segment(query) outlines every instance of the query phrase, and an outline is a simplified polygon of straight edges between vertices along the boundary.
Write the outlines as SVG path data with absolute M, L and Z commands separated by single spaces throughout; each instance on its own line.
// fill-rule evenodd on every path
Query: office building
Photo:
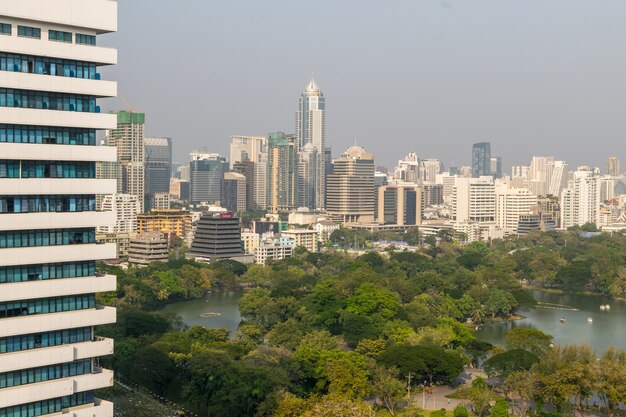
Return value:
M 249 160 L 237 161 L 233 166 L 232 171 L 233 172 L 243 175 L 245 179 L 246 189 L 246 211 L 253 211 L 257 209 L 255 203 L 256 175 L 255 176 L 256 171 L 255 167 L 256 163 Z
M 489 142 L 481 142 L 473 145 L 472 150 L 472 161 L 471 172 L 473 178 L 478 178 L 482 176 L 491 176 L 491 148 Z
M 551 195 L 556 197 L 560 196 L 563 189 L 567 187 L 568 183 L 568 166 L 566 162 L 562 161 L 554 161 L 551 178 L 549 184 L 547 195 Z
M 297 169 L 296 156 L 297 156 L 295 140 L 282 132 L 276 132 L 268 134 L 268 182 L 270 209 L 272 213 L 288 211 L 294 209 L 296 205 L 296 195 Z
M 423 209 L 434 206 L 443 204 L 444 200 L 444 184 L 425 183 L 421 186 L 422 194 L 421 203 Z
M 478 178 L 464 178 L 456 177 L 455 184 L 451 198 L 452 211 L 451 216 L 452 221 L 456 223 L 465 223 L 469 222 L 482 223 L 491 223 L 495 222 L 495 208 L 496 202 L 494 182 L 492 176 L 485 176 Z
M 152 208 L 157 208 L 152 205 L 154 201 L 154 194 L 159 193 L 169 193 L 170 181 L 172 174 L 172 143 L 171 138 L 144 138 L 145 177 L 145 184 L 146 204 L 143 208 L 147 211 Z
M 230 213 L 204 213 L 197 223 L 197 226 L 191 247 L 189 251 L 188 256 L 193 258 L 211 261 L 222 259 L 240 257 L 243 253 L 243 243 L 241 237 L 241 233 L 239 219 Z
M 325 205 L 326 189 L 326 167 L 327 161 L 325 156 L 326 152 L 325 133 L 325 98 L 318 85 L 312 78 L 301 96 L 299 102 L 299 109 L 296 115 L 296 147 L 298 151 L 302 150 L 307 143 L 311 143 L 317 151 L 317 156 L 316 160 L 317 164 L 314 182 L 315 194 L 315 201 L 311 208 L 325 209 Z
M 614 156 L 610 156 L 608 160 L 607 165 L 607 172 L 609 176 L 616 177 L 620 176 L 621 173 L 620 168 L 620 162 L 618 158 Z
M 398 161 L 398 165 L 395 167 L 394 174 L 394 178 L 399 181 L 409 183 L 418 184 L 420 181 L 419 163 L 419 159 L 416 153 L 412 152 L 403 157 L 405 158 Z
M 491 175 L 495 178 L 501 178 L 503 173 L 502 168 L 502 158 L 498 156 L 494 156 L 496 157 L 491 157 L 490 162 L 490 167 Z
M 152 209 L 161 210 L 165 210 L 170 209 L 171 203 L 171 197 L 169 192 L 159 192 L 157 193 L 150 194 L 147 196 L 148 206 Z
M 435 182 L 436 176 L 442 172 L 442 164 L 440 160 L 433 158 L 429 158 L 431 159 L 426 159 L 420 162 L 420 168 L 422 172 L 421 177 L 422 182 Z
M 254 260 L 255 264 L 265 265 L 268 260 L 276 261 L 291 257 L 296 243 L 290 238 L 286 243 L 284 239 L 279 239 L 269 238 L 260 243 L 260 245 L 254 249 Z
M 523 188 L 511 188 L 506 184 L 501 183 L 496 185 L 495 189 L 496 201 L 496 224 L 499 228 L 503 229 L 505 234 L 513 234 L 517 232 L 520 216 L 530 213 L 532 209 L 537 206 L 537 196 L 527 189 Z
M 343 153 L 340 158 L 334 160 L 334 173 L 328 176 L 328 191 L 327 212 L 332 219 L 345 224 L 362 223 L 374 223 L 375 204 L 374 171 L 375 167 L 373 154 L 358 146 L 352 146 Z
M 199 152 L 197 151 L 190 154 L 190 200 L 194 203 L 213 203 L 221 201 L 224 174 L 227 168 L 227 163 L 225 158 L 215 153 Z
M 293 239 L 295 247 L 301 247 L 305 248 L 308 252 L 314 253 L 318 251 L 318 234 L 315 230 L 303 229 L 292 229 L 285 231 L 281 232 L 281 236 L 289 239 Z
M 188 201 L 190 198 L 190 185 L 189 181 L 186 181 L 174 178 L 170 178 L 170 188 L 169 193 L 172 199 L 183 201 Z
M 600 202 L 600 193 L 599 178 L 593 171 L 583 168 L 573 172 L 573 181 L 572 188 L 564 189 L 561 196 L 561 228 L 566 229 L 573 226 L 581 226 L 587 223 L 597 224 L 599 220 Z
M 120 193 L 135 195 L 140 203 L 140 210 L 144 211 L 145 177 L 144 152 L 144 134 L 145 114 L 128 111 L 119 111 L 115 112 L 117 119 L 117 128 L 106 131 L 106 141 L 107 145 L 117 148 L 117 160 L 121 167 L 121 184 L 118 188 Z
M 192 228 L 192 215 L 189 211 L 176 209 L 162 210 L 154 209 L 147 213 L 142 213 L 137 216 L 137 229 L 138 233 L 143 234 L 156 231 L 160 232 L 169 236 L 174 235 L 182 239 L 186 239 L 190 237 Z
M 116 309 L 96 305 L 96 293 L 116 291 L 116 276 L 96 274 L 96 261 L 115 258 L 115 244 L 96 244 L 96 228 L 115 225 L 114 212 L 96 212 L 96 192 L 104 195 L 116 193 L 116 180 L 95 178 L 96 162 L 114 162 L 117 156 L 114 148 L 96 146 L 97 130 L 116 129 L 117 116 L 101 113 L 97 99 L 116 96 L 117 83 L 100 78 L 100 67 L 117 63 L 117 50 L 97 46 L 99 35 L 117 31 L 117 2 L 105 0 L 4 0 L 0 5 L 0 169 L 0 250 L 0 415 L 14 417 L 42 415 L 113 417 L 113 404 L 95 398 L 96 391 L 113 385 L 113 372 L 99 367 L 98 356 L 113 354 L 113 340 L 98 337 L 95 326 L 115 323 Z
M 327 220 L 320 220 L 313 225 L 313 230 L 317 232 L 318 239 L 321 244 L 328 242 L 332 233 L 340 229 L 340 225 L 334 222 Z
M 168 240 L 161 232 L 147 232 L 131 238 L 130 240 L 128 252 L 128 263 L 140 266 L 146 266 L 153 262 L 167 262 L 169 257 L 168 244 Z
M 256 233 L 249 231 L 241 231 L 241 237 L 243 245 L 243 254 L 254 254 L 254 250 L 260 245 L 260 235 Z
M 255 163 L 254 168 L 254 210 L 264 210 L 268 207 L 270 199 L 270 186 L 268 166 L 269 164 L 269 155 L 268 146 L 267 143 L 264 149 L 259 156 L 259 162 Z
M 517 232 L 518 235 L 525 235 L 532 232 L 546 232 L 555 230 L 556 226 L 555 219 L 551 215 L 538 212 L 521 214 L 518 221 Z
M 298 172 L 297 185 L 298 207 L 306 207 L 312 209 L 316 209 L 316 187 L 318 163 L 319 153 L 313 144 L 309 142 L 305 144 L 303 148 L 298 153 L 298 162 L 297 166 Z
M 263 151 L 267 141 L 265 137 L 261 136 L 244 136 L 234 135 L 230 137 L 230 169 L 232 170 L 237 162 L 248 161 L 255 163 L 259 162 L 259 156 Z
M 104 226 L 98 228 L 99 231 L 111 233 L 112 232 L 120 232 L 131 233 L 137 231 L 137 216 L 140 211 L 140 205 L 137 196 L 128 194 L 112 194 L 104 196 L 101 211 L 115 212 L 116 224 Z
M 228 211 L 238 213 L 245 212 L 247 204 L 246 202 L 247 192 L 246 178 L 244 175 L 234 172 L 226 172 L 224 175 L 224 182 L 221 206 L 225 208 Z
M 379 187 L 377 191 L 378 195 L 377 220 L 378 224 L 385 225 L 416 225 L 421 224 L 422 216 L 422 188 L 418 186 L 388 186 Z

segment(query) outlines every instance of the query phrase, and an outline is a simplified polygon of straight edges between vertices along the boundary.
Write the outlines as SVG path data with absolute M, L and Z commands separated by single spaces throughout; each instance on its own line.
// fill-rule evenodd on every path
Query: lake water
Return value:
M 574 308 L 578 311 L 541 308 L 520 312 L 527 318 L 517 321 L 493 323 L 482 326 L 476 335 L 482 340 L 495 344 L 503 344 L 504 332 L 516 327 L 532 327 L 552 335 L 556 344 L 590 344 L 599 355 L 609 347 L 626 348 L 626 303 L 608 297 L 589 295 L 555 294 L 533 289 L 532 294 L 540 303 L 558 304 Z M 202 299 L 178 302 L 167 305 L 164 311 L 177 313 L 188 326 L 199 325 L 208 328 L 229 328 L 232 335 L 237 328 L 241 318 L 237 305 L 243 293 L 213 293 Z M 608 311 L 601 311 L 599 307 L 608 303 L 612 308 Z M 205 313 L 219 313 L 219 316 L 209 317 L 201 317 Z M 593 318 L 591 324 L 587 321 L 589 317 Z M 561 318 L 565 319 L 564 323 L 559 322 Z
M 196 325 L 202 326 L 206 328 L 227 328 L 231 330 L 231 336 L 237 328 L 241 319 L 238 306 L 238 303 L 243 294 L 230 292 L 221 292 L 207 295 L 205 298 L 200 299 L 177 302 L 169 304 L 162 310 L 165 312 L 176 313 L 181 317 L 183 322 L 190 327 Z M 219 315 L 210 317 L 202 316 L 208 313 L 218 313 Z
M 553 336 L 555 344 L 587 344 L 594 348 L 599 356 L 611 346 L 618 348 L 626 348 L 626 303 L 621 301 L 602 296 L 592 295 L 557 294 L 536 290 L 530 292 L 538 302 L 563 305 L 577 309 L 578 311 L 542 308 L 541 307 L 519 313 L 527 318 L 518 321 L 494 323 L 483 326 L 477 333 L 479 339 L 495 344 L 503 344 L 503 336 L 506 331 L 516 327 L 528 327 L 538 329 Z M 611 309 L 607 311 L 600 311 L 600 305 L 610 304 Z M 565 318 L 565 322 L 561 323 L 560 318 Z M 592 322 L 588 322 L 588 318 L 592 318 Z

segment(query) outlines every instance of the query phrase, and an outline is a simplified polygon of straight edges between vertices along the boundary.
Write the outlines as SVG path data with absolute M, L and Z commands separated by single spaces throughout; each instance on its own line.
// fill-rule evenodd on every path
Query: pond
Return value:
M 180 316 L 184 324 L 191 326 L 198 325 L 207 328 L 227 328 L 231 330 L 231 337 L 237 328 L 241 319 L 238 306 L 238 303 L 243 294 L 238 292 L 219 292 L 207 295 L 205 298 L 199 299 L 182 301 L 169 304 L 162 310 L 165 312 L 175 313 Z
M 538 307 L 532 310 L 519 312 L 526 318 L 516 321 L 491 323 L 483 326 L 476 334 L 479 339 L 495 344 L 503 344 L 504 333 L 513 328 L 519 327 L 535 328 L 554 336 L 554 344 L 589 344 L 599 356 L 611 346 L 618 348 L 626 348 L 626 302 L 599 295 L 560 294 L 537 290 L 532 290 L 531 294 L 540 303 Z M 608 304 L 610 309 L 601 310 L 599 306 Z

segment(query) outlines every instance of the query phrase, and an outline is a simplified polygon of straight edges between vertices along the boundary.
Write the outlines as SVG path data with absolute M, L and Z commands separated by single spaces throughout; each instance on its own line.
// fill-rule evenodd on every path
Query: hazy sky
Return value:
M 278 130 L 293 132 L 299 97 L 313 72 L 327 99 L 327 140 L 336 156 L 355 141 L 375 153 L 377 163 L 391 167 L 406 153 L 413 150 L 423 157 L 438 157 L 447 164 L 469 164 L 473 142 L 491 141 L 493 155 L 501 155 L 507 172 L 513 163 L 528 162 L 532 155 L 552 155 L 568 162 L 570 167 L 585 164 L 606 168 L 606 158 L 613 153 L 626 162 L 626 0 L 409 0 L 405 1 L 335 0 L 302 1 L 296 0 L 119 0 L 119 32 L 103 37 L 101 44 L 119 48 L 119 65 L 104 71 L 106 77 L 119 80 L 119 92 L 134 107 L 146 113 L 146 135 L 173 137 L 175 162 L 187 161 L 189 151 L 202 146 L 228 156 L 229 134 L 262 135 Z M 120 99 L 105 102 L 105 108 L 127 107 Z

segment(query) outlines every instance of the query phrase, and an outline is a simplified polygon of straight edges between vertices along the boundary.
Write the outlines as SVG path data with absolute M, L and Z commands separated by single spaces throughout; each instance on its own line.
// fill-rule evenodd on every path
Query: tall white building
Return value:
M 435 182 L 437 175 L 441 173 L 442 164 L 440 160 L 434 158 L 430 158 L 422 161 L 420 165 L 421 167 L 422 173 L 421 177 L 423 181 L 428 182 Z
M 527 189 L 523 188 L 510 188 L 507 184 L 501 183 L 496 185 L 495 189 L 496 199 L 496 225 L 504 230 L 504 234 L 511 234 L 516 233 L 520 216 L 530 213 L 532 208 L 537 206 L 537 196 Z
M 600 207 L 600 193 L 599 178 L 594 172 L 589 170 L 579 169 L 573 173 L 573 181 L 572 188 L 563 190 L 561 197 L 561 227 L 565 229 L 576 225 L 580 226 L 586 223 L 591 223 L 598 224 Z
M 116 191 L 115 179 L 95 179 L 95 162 L 115 162 L 116 148 L 96 146 L 96 131 L 116 128 L 116 115 L 100 113 L 97 98 L 116 96 L 116 82 L 100 79 L 99 66 L 117 64 L 117 50 L 97 46 L 98 35 L 117 31 L 117 2 L 106 0 L 5 0 L 0 2 L 0 57 L 0 151 L 2 168 L 0 182 L 0 372 L 4 378 L 0 387 L 0 416 L 56 415 L 109 417 L 113 415 L 113 404 L 95 398 L 93 391 L 113 385 L 113 373 L 98 366 L 96 357 L 113 353 L 113 340 L 96 337 L 94 326 L 115 322 L 115 309 L 96 305 L 95 293 L 116 290 L 116 277 L 96 275 L 96 261 L 116 257 L 115 244 L 95 244 L 96 227 L 115 224 L 113 212 L 96 212 L 95 193 L 112 194 Z
M 299 99 L 299 109 L 296 115 L 296 143 L 297 151 L 301 151 L 307 143 L 311 143 L 317 151 L 317 165 L 315 183 L 315 205 L 310 208 L 324 209 L 326 206 L 326 165 L 324 156 L 326 151 L 325 136 L 325 98 L 318 85 L 312 78 Z
M 557 197 L 560 195 L 562 190 L 567 187 L 568 181 L 568 164 L 564 161 L 555 161 L 553 167 L 551 179 L 549 185 L 548 194 Z
M 136 196 L 128 194 L 112 194 L 104 196 L 102 203 L 102 211 L 111 211 L 115 213 L 116 221 L 114 225 L 109 225 L 98 228 L 98 231 L 110 233 L 116 232 L 129 233 L 137 231 L 137 215 L 140 211 L 139 201 Z
M 416 153 L 410 152 L 401 160 L 399 160 L 397 165 L 394 171 L 394 177 L 396 180 L 408 183 L 418 184 L 420 175 L 419 168 L 419 159 Z
M 456 177 L 455 184 L 451 197 L 452 211 L 452 220 L 456 223 L 476 222 L 477 223 L 491 223 L 495 222 L 495 211 L 496 207 L 495 186 L 492 176 L 483 176 L 479 178 L 466 178 Z

